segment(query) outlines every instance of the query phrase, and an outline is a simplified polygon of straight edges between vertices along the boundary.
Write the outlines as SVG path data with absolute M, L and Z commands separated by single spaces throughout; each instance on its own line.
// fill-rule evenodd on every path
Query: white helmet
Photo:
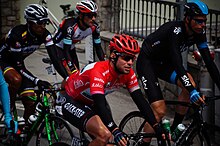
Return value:
M 76 9 L 77 13 L 96 13 L 98 8 L 96 4 L 91 0 L 84 0 L 82 1 L 78 3 L 77 2 Z
M 42 21 L 47 21 L 49 20 L 48 16 L 48 12 L 47 8 L 41 5 L 37 4 L 31 4 L 27 6 L 26 7 L 24 11 L 24 18 L 28 21 L 32 21 L 36 23 Z

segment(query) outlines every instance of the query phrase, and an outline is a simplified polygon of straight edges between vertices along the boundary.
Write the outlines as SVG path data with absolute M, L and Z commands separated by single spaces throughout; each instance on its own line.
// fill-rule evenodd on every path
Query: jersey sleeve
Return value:
M 64 45 L 68 45 L 71 46 L 73 42 L 72 41 L 72 36 L 74 33 L 74 28 L 72 27 L 73 25 L 71 21 L 71 19 L 67 19 L 65 20 L 64 20 L 60 26 L 61 31 L 62 29 L 63 37 L 63 41 Z
M 94 44 L 101 44 L 100 33 L 100 29 L 99 25 L 95 23 L 94 27 L 93 25 L 92 28 L 93 34 L 92 32 L 93 40 Z
M 170 48 L 169 52 L 171 59 L 173 65 L 177 74 L 177 75 L 181 82 L 187 90 L 188 91 L 190 92 L 195 89 L 189 78 L 185 69 L 183 65 L 182 58 L 180 50 L 181 50 L 181 44 L 182 38 L 181 40 L 182 35 L 183 35 L 181 31 L 181 27 L 176 27 L 173 29 L 171 29 L 172 31 L 169 36 L 170 45 L 169 49 Z M 184 47 L 183 45 L 182 47 Z
M 196 43 L 197 47 L 199 50 L 204 49 L 208 49 L 208 45 L 205 31 L 201 34 L 199 34 L 195 36 L 196 40 Z
M 90 78 L 90 89 L 91 95 L 96 94 L 105 94 L 104 88 L 105 82 L 105 80 L 103 75 L 101 71 L 100 71 L 96 68 L 95 68 L 91 71 Z
M 137 79 L 136 75 L 133 70 L 132 68 L 126 79 L 127 83 L 126 81 L 126 86 L 130 93 L 131 93 L 136 90 L 139 89 L 140 89 Z
M 45 37 L 45 42 L 44 42 L 46 47 L 53 45 L 54 45 L 54 43 L 52 37 L 52 36 L 48 30 L 47 31 Z

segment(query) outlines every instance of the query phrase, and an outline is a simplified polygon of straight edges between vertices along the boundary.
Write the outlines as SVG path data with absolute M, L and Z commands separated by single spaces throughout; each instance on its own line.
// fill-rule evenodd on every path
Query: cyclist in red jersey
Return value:
M 132 68 L 135 59 L 140 50 L 137 41 L 131 37 L 127 35 L 115 35 L 110 42 L 110 55 L 109 60 L 89 64 L 83 68 L 80 72 L 76 72 L 70 76 L 66 83 L 65 88 L 65 92 L 61 94 L 58 102 L 62 107 L 62 111 L 63 117 L 67 120 L 73 125 L 81 130 L 85 131 L 94 136 L 96 138 L 88 145 L 93 146 L 105 146 L 113 134 L 115 142 L 119 145 L 125 146 L 127 142 L 125 134 L 119 130 L 112 117 L 110 109 L 106 100 L 105 95 L 112 92 L 121 87 L 126 87 L 128 90 L 133 100 L 139 109 L 155 130 L 158 137 L 162 142 L 162 136 L 163 130 L 157 122 L 149 104 L 145 99 L 142 93 L 138 84 L 136 76 Z

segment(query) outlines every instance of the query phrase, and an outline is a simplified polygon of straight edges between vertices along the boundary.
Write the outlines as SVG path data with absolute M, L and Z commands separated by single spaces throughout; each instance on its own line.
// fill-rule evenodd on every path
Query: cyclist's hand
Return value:
M 117 142 L 117 145 L 122 146 L 126 146 L 127 144 L 127 138 L 126 134 L 122 132 L 117 128 L 118 129 L 115 129 L 112 133 L 114 136 L 114 140 L 116 144 Z
M 165 131 L 160 124 L 156 124 L 153 128 L 154 128 L 156 135 L 158 143 L 158 146 L 166 146 L 166 139 L 169 139 L 170 141 L 171 137 L 170 133 Z
M 17 133 L 18 129 L 18 125 L 17 121 L 13 121 L 12 118 L 13 117 L 9 114 L 5 114 L 5 120 L 4 120 L 7 127 L 10 133 L 15 132 L 13 133 Z M 12 121 L 14 122 L 14 126 L 12 130 L 11 124 L 11 120 Z
M 37 85 L 40 90 L 44 89 L 48 89 L 52 88 L 52 86 L 49 82 L 40 80 L 38 80 Z
M 196 105 L 200 105 L 201 103 L 204 104 L 205 104 L 204 99 L 200 96 L 199 92 L 197 92 L 194 88 L 194 90 L 190 92 L 190 102 L 196 104 Z

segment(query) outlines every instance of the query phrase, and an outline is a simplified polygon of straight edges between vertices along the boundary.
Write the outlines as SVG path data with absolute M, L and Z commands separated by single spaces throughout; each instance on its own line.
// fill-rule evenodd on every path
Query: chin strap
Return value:
M 123 74 L 124 73 L 119 70 L 118 69 L 116 65 L 117 60 L 118 62 L 118 58 L 119 56 L 117 54 L 115 58 L 110 57 L 110 59 L 112 62 L 114 66 L 115 71 L 119 73 L 119 74 Z
M 84 22 L 84 17 L 86 16 L 82 14 L 82 19 L 81 20 L 83 25 L 87 28 L 91 27 L 90 26 Z

